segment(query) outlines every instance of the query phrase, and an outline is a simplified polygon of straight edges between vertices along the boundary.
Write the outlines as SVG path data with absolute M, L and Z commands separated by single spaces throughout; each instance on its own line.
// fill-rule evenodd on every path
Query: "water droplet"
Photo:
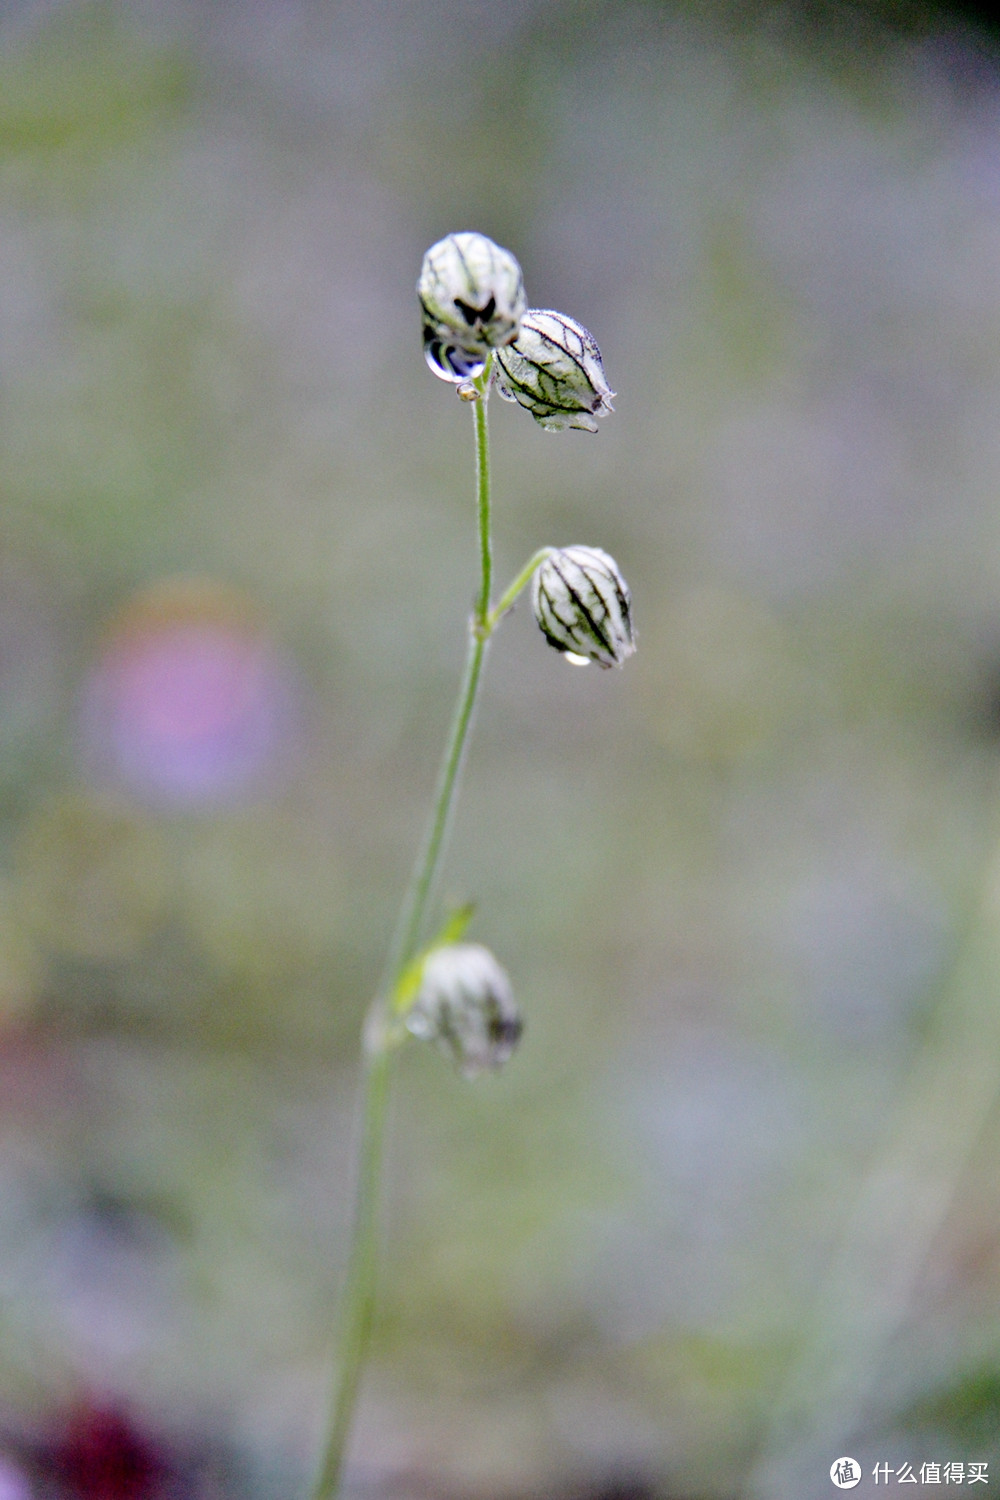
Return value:
M 457 384 L 465 384 L 480 376 L 485 368 L 487 355 L 479 352 L 472 352 L 459 345 L 446 342 L 432 335 L 425 343 L 424 352 L 428 366 L 439 378 Z

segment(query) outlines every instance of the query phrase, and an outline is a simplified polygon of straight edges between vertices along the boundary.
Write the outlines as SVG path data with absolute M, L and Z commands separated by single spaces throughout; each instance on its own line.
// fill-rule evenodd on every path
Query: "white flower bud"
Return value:
M 497 352 L 497 385 L 500 395 L 525 407 L 545 430 L 554 431 L 570 428 L 597 431 L 595 418 L 613 410 L 611 402 L 614 395 L 607 383 L 597 343 L 587 329 L 573 319 L 556 311 L 531 309 L 525 314 L 515 341 Z
M 486 1069 L 498 1069 L 511 1055 L 521 1035 L 522 1023 L 506 973 L 489 950 L 478 944 L 457 943 L 434 949 L 425 960 L 417 994 L 406 1015 L 406 1026 L 414 1036 L 430 1042 L 452 1059 L 464 1076 L 472 1078 Z
M 428 365 L 441 378 L 458 383 L 473 379 L 482 372 L 490 351 L 510 342 L 515 337 L 526 307 L 521 268 L 513 255 L 482 234 L 468 232 L 450 234 L 426 251 L 416 287 L 423 315 L 424 350 Z
M 532 580 L 532 601 L 536 619 L 549 644 L 566 655 L 568 661 L 581 665 L 593 660 L 602 667 L 621 666 L 635 649 L 631 618 L 631 594 L 614 560 L 602 549 L 577 545 L 552 552 L 537 569 Z

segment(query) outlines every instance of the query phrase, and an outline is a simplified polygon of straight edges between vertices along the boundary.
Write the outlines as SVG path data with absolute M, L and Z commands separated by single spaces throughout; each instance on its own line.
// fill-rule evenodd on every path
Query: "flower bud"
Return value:
M 510 342 L 515 337 L 526 307 L 521 268 L 511 253 L 479 233 L 463 232 L 447 236 L 426 251 L 416 287 L 423 315 L 424 352 L 429 366 L 440 378 L 455 382 L 467 381 L 481 374 L 490 351 Z
M 531 309 L 523 317 L 517 339 L 497 352 L 497 385 L 500 395 L 525 407 L 546 431 L 557 431 L 567 428 L 597 431 L 595 418 L 611 411 L 613 393 L 607 383 L 597 343 L 587 329 L 573 319 L 556 311 Z
M 566 655 L 569 661 L 581 665 L 593 660 L 602 667 L 621 666 L 635 649 L 631 618 L 631 593 L 614 560 L 602 549 L 578 545 L 552 552 L 536 570 L 532 584 L 532 601 L 536 619 L 549 644 Z
M 489 950 L 478 944 L 457 943 L 434 949 L 425 960 L 417 994 L 406 1015 L 406 1027 L 417 1038 L 429 1041 L 453 1060 L 464 1076 L 472 1078 L 486 1069 L 497 1069 L 510 1057 L 521 1035 L 522 1023 L 506 973 Z

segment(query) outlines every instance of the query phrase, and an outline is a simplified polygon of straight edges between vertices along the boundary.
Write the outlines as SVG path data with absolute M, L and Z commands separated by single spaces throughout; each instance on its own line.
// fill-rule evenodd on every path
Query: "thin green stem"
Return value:
M 378 1239 L 378 1209 L 392 1053 L 384 1043 L 373 1047 L 366 1058 L 363 1116 L 352 1245 L 343 1295 L 337 1380 L 321 1466 L 312 1491 L 313 1500 L 332 1500 L 339 1492 L 345 1451 L 354 1415 L 363 1364 L 367 1350 L 374 1313 Z
M 489 615 L 487 621 L 490 632 L 495 629 L 500 620 L 511 608 L 517 597 L 530 580 L 536 570 L 556 549 L 547 546 L 538 550 L 529 560 L 507 588 Z
M 391 994 L 402 970 L 417 950 L 428 906 L 443 855 L 475 707 L 487 643 L 494 627 L 489 611 L 490 592 L 492 584 L 491 497 L 487 409 L 489 369 L 475 382 L 481 394 L 474 404 L 478 525 L 480 556 L 480 585 L 470 633 L 463 676 L 439 773 L 430 817 L 402 904 L 380 991 L 383 999 Z
M 403 968 L 417 950 L 430 898 L 441 863 L 478 693 L 487 640 L 470 631 L 465 667 L 444 757 L 442 761 L 433 808 L 422 846 L 403 904 L 382 990 L 383 1000 L 391 995 Z
M 356 1196 L 348 1269 L 342 1297 L 338 1367 L 321 1465 L 311 1492 L 311 1500 L 334 1500 L 340 1494 L 345 1454 L 354 1414 L 374 1316 L 378 1243 L 378 1221 L 392 1057 L 400 1033 L 388 1014 L 391 998 L 404 969 L 417 951 L 444 853 L 474 713 L 488 641 L 500 616 L 489 611 L 492 582 L 491 495 L 486 403 L 489 386 L 489 365 L 475 383 L 479 395 L 474 404 L 480 570 L 480 584 L 470 631 L 465 665 L 425 835 L 405 892 L 382 979 L 365 1026 L 366 1054 Z
M 490 355 L 481 376 L 474 383 L 480 395 L 474 404 L 476 444 L 477 498 L 479 530 L 481 574 L 479 591 L 474 618 L 478 633 L 486 640 L 490 632 L 488 621 L 492 583 L 491 498 L 491 486 L 487 411 L 492 355 Z

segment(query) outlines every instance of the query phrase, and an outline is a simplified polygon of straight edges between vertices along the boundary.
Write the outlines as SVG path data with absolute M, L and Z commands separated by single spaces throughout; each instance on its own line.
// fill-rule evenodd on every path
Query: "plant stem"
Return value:
M 342 1296 L 338 1366 L 321 1464 L 311 1492 L 311 1500 L 335 1500 L 340 1493 L 344 1462 L 372 1326 L 375 1302 L 379 1210 L 387 1112 L 393 1053 L 400 1035 L 390 1016 L 392 996 L 405 967 L 416 953 L 445 849 L 478 693 L 487 644 L 500 616 L 489 611 L 492 582 L 491 489 L 486 405 L 490 378 L 489 364 L 475 383 L 479 394 L 474 403 L 476 447 L 476 484 L 481 580 L 470 630 L 465 665 L 425 835 L 404 896 L 383 975 L 365 1027 L 365 1065 L 355 1207 L 348 1267 Z
M 477 633 L 485 642 L 492 630 L 488 622 L 492 580 L 491 497 L 491 487 L 487 406 L 492 358 L 491 354 L 482 374 L 474 383 L 479 393 L 479 399 L 474 402 L 474 412 L 476 443 L 477 499 L 481 569 L 480 586 L 474 619 Z
M 401 909 L 400 920 L 392 947 L 382 994 L 383 1001 L 390 997 L 403 968 L 417 950 L 427 908 L 443 854 L 476 702 L 487 642 L 470 629 L 465 667 L 444 757 L 441 764 L 433 809 L 426 831 L 423 844 Z
M 480 560 L 480 583 L 470 631 L 464 670 L 444 755 L 441 763 L 431 813 L 399 915 L 380 991 L 383 1001 L 390 996 L 402 970 L 417 950 L 427 909 L 443 855 L 473 717 L 487 644 L 494 627 L 489 611 L 492 576 L 491 493 L 487 412 L 489 365 L 475 383 L 481 394 L 474 404 L 477 506 Z
M 509 610 L 522 590 L 527 584 L 536 570 L 556 549 L 547 546 L 540 549 L 532 556 L 505 591 L 489 615 L 487 623 L 492 632 L 500 620 Z
M 344 1454 L 354 1415 L 363 1364 L 367 1350 L 374 1313 L 377 1254 L 379 1186 L 381 1174 L 392 1052 L 385 1044 L 373 1046 L 365 1060 L 364 1102 L 352 1243 L 343 1296 L 337 1378 L 321 1466 L 312 1491 L 313 1500 L 332 1500 L 340 1491 Z

